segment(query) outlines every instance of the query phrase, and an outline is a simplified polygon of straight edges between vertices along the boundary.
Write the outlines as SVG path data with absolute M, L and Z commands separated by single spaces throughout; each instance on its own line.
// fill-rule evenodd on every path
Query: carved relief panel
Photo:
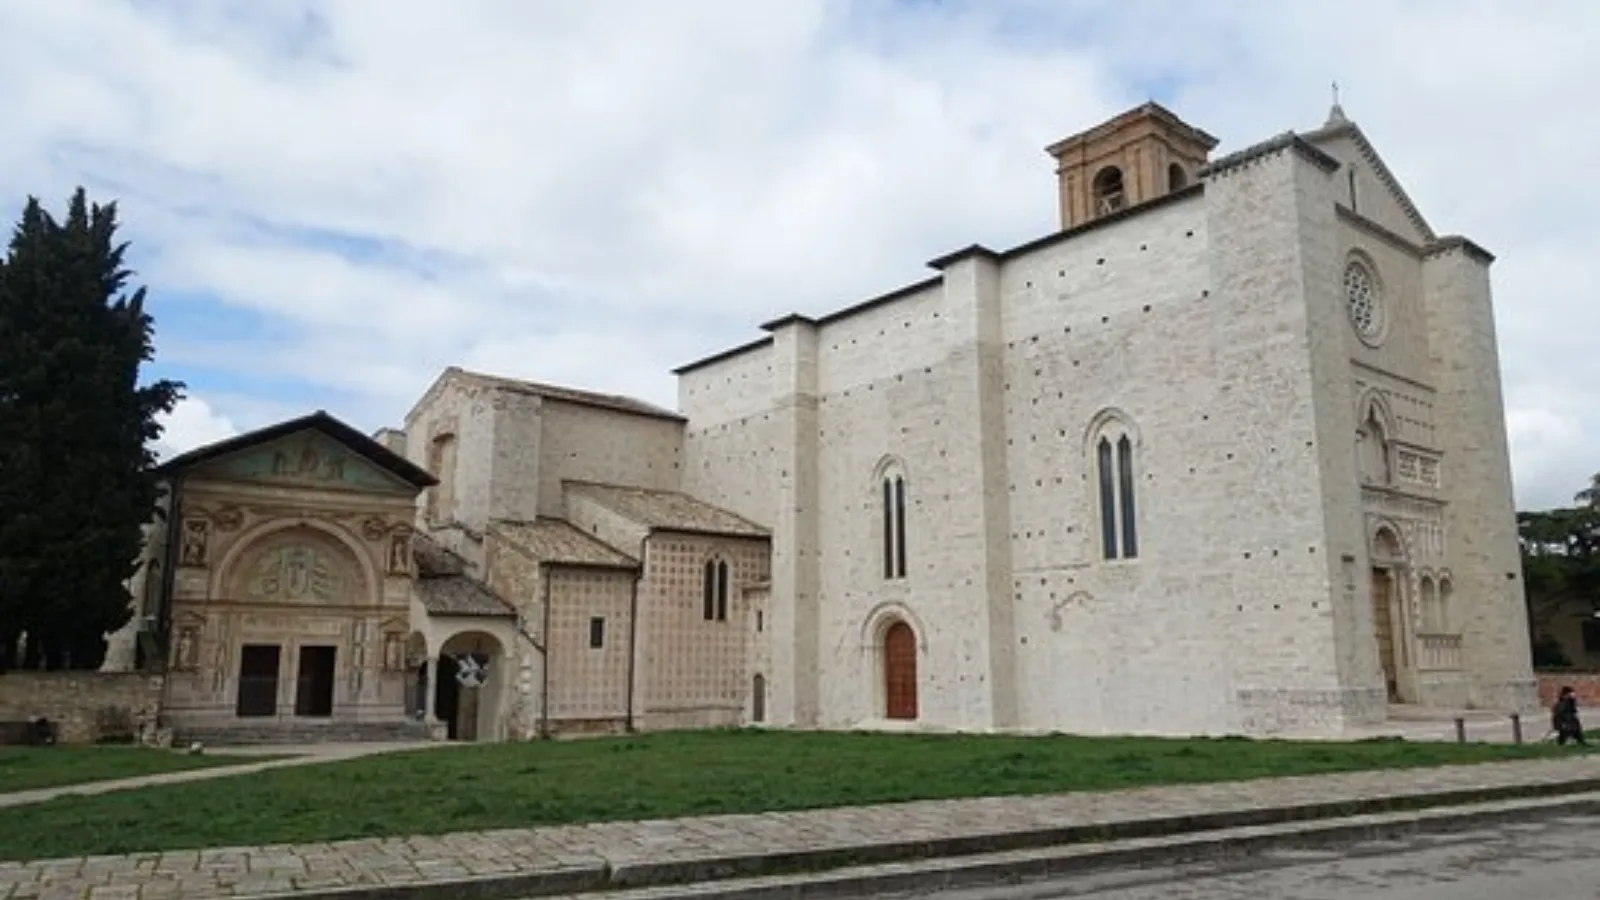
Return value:
M 200 517 L 184 518 L 182 525 L 179 561 L 182 566 L 196 568 L 203 568 L 209 565 L 209 552 L 211 540 L 211 523 L 208 519 Z
M 367 605 L 371 599 L 357 562 L 348 551 L 327 537 L 311 529 L 295 529 L 267 536 L 257 547 L 248 549 L 229 575 L 228 595 L 235 599 L 264 604 L 326 605 Z

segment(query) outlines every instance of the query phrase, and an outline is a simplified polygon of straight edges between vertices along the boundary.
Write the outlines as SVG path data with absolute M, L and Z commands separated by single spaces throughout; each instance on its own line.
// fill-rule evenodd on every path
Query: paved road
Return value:
M 1063 881 L 993 889 L 954 891 L 930 895 L 937 900 L 1257 900 L 1513 900 L 1577 900 L 1600 897 L 1600 816 L 1559 818 L 1533 823 L 1519 823 L 1479 831 L 1423 836 L 1401 841 L 1352 845 L 1337 851 L 1285 851 L 1244 860 L 1087 875 Z

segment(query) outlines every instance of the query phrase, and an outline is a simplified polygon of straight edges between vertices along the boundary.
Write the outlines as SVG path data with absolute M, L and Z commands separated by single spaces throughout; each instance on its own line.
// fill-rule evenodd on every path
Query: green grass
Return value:
M 0 747 L 0 794 L 7 793 L 242 763 L 274 758 L 263 756 L 228 756 L 206 755 L 192 756 L 170 750 L 125 746 L 56 746 L 52 747 Z
M 672 733 L 618 738 L 434 748 L 88 797 L 68 797 L 0 815 L 0 860 L 335 839 L 600 821 L 811 808 L 921 799 L 1099 790 L 1148 785 L 1548 757 L 1566 748 L 1377 741 L 1341 744 L 1264 741 L 990 737 L 721 731 Z

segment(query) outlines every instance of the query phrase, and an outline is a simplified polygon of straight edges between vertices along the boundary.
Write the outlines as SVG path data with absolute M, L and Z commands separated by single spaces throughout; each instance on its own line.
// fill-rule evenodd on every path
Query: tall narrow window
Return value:
M 906 523 L 906 499 L 905 478 L 896 476 L 894 483 L 895 491 L 895 532 L 896 578 L 906 578 L 907 570 Z
M 906 577 L 907 567 L 906 524 L 906 482 L 904 476 L 898 473 L 884 474 L 882 481 L 882 525 L 884 578 L 897 579 Z
M 1136 528 L 1135 491 L 1133 475 L 1133 452 L 1131 439 L 1125 433 L 1119 440 L 1117 445 L 1119 505 L 1119 513 L 1121 518 L 1122 556 L 1126 558 L 1135 558 L 1138 554 Z
M 728 614 L 730 587 L 728 563 L 721 560 L 709 560 L 705 563 L 703 579 L 703 619 L 707 621 L 726 621 Z
M 728 617 L 729 577 L 729 569 L 726 561 L 718 561 L 717 569 L 716 621 L 726 621 Z
M 1136 558 L 1139 554 L 1138 528 L 1138 513 L 1136 497 L 1135 443 L 1128 428 L 1114 417 L 1094 431 L 1092 460 L 1097 488 L 1097 509 L 1103 558 L 1109 560 Z
M 589 625 L 589 647 L 592 649 L 601 649 L 604 647 L 605 625 L 605 619 L 602 617 L 591 617 Z
M 1116 516 L 1117 510 L 1113 453 L 1111 441 L 1108 437 L 1100 437 L 1097 448 L 1097 464 L 1099 488 L 1102 545 L 1104 558 L 1113 559 L 1118 557 Z
M 893 505 L 894 490 L 892 478 L 885 478 L 882 483 L 882 525 L 884 578 L 891 579 L 895 577 L 895 551 Z

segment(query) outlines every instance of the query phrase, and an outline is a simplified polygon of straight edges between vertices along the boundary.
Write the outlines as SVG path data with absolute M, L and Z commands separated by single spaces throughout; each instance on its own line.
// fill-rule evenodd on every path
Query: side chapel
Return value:
M 1217 139 L 1149 102 L 1053 146 L 1059 229 L 1005 251 L 976 244 L 930 261 L 931 277 L 830 313 L 776 317 L 757 339 L 678 369 L 679 408 L 448 368 L 396 428 L 367 437 L 322 412 L 188 453 L 165 464 L 176 506 L 152 534 L 136 601 L 143 616 L 113 638 L 112 666 L 132 664 L 139 628 L 165 636 L 168 720 L 187 733 L 245 729 L 500 740 L 558 733 L 736 725 L 1145 733 L 1327 733 L 1383 721 L 1395 705 L 1535 709 L 1487 252 L 1466 237 L 1438 234 L 1364 133 L 1336 104 L 1325 123 L 1212 158 Z

